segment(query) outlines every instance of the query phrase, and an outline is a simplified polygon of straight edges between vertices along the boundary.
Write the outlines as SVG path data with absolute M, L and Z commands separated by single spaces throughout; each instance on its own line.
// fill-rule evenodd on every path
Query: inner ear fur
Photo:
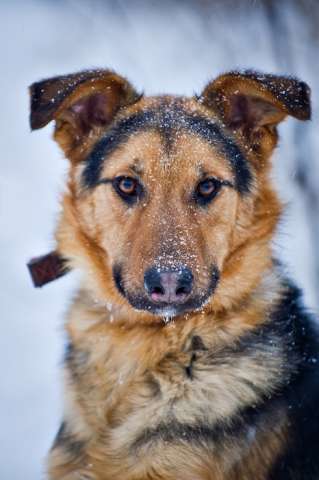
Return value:
M 198 100 L 218 115 L 227 127 L 240 130 L 246 137 L 265 127 L 271 130 L 288 115 L 292 116 L 300 120 L 307 120 L 311 118 L 310 89 L 306 83 L 292 77 L 279 76 L 271 74 L 264 74 L 249 70 L 243 72 L 233 71 L 222 75 L 207 85 Z
M 56 135 L 57 139 L 65 150 L 69 150 L 81 142 L 94 127 L 105 126 L 112 122 L 114 117 L 120 108 L 134 103 L 141 97 L 126 79 L 109 70 L 90 70 L 72 74 L 54 77 L 30 85 L 31 106 L 30 123 L 32 130 L 44 127 L 52 120 L 56 120 L 56 131 L 64 129 L 64 137 Z

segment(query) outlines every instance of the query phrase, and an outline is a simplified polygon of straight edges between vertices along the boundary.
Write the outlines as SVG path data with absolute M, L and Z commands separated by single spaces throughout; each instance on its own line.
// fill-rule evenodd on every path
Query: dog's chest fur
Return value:
M 270 339 L 262 348 L 256 348 L 259 339 L 253 340 L 250 347 L 239 342 L 229 345 L 227 330 L 219 332 L 214 323 L 199 315 L 196 321 L 183 325 L 177 323 L 159 327 L 126 327 L 110 323 L 107 319 L 90 319 L 90 314 L 82 312 L 82 316 L 89 328 L 77 338 L 73 338 L 66 356 L 67 377 L 77 404 L 76 411 L 82 411 L 83 437 L 87 436 L 96 457 L 88 463 L 95 465 L 99 472 L 106 468 L 116 477 L 125 465 L 133 472 L 142 466 L 134 461 L 136 457 L 147 458 L 145 468 L 151 467 L 153 458 L 152 452 L 159 448 L 167 453 L 162 457 L 170 468 L 176 468 L 176 454 L 185 458 L 185 464 L 196 455 L 200 478 L 204 478 L 202 470 L 209 471 L 207 479 L 232 478 L 224 476 L 226 471 L 232 471 L 234 459 L 244 458 L 246 451 L 258 446 L 261 434 L 256 426 L 238 418 L 232 421 L 240 411 L 249 410 L 251 405 L 257 404 L 261 396 L 271 394 L 282 382 L 282 354 L 285 346 Z M 285 416 L 280 419 L 277 412 L 274 439 L 269 439 L 270 449 L 276 444 L 276 437 L 283 435 Z M 234 448 L 232 456 L 226 455 L 230 448 Z M 76 317 L 79 324 L 79 311 L 76 307 Z M 222 477 L 217 475 L 217 471 L 224 472 Z

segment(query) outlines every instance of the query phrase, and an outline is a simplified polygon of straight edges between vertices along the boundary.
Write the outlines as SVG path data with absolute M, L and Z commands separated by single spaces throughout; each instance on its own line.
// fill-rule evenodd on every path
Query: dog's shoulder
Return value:
M 319 478 L 319 354 L 319 335 L 318 322 L 304 307 L 300 290 L 290 282 L 286 281 L 286 291 L 280 303 L 273 314 L 273 321 L 282 331 L 282 335 L 286 336 L 287 345 L 286 352 L 286 362 L 295 365 L 295 371 L 288 383 L 281 393 L 279 399 L 280 403 L 285 405 L 288 416 L 288 431 L 286 447 L 274 466 L 269 479 L 274 480 L 286 480 L 290 479 L 299 480 L 305 479 L 310 480 Z

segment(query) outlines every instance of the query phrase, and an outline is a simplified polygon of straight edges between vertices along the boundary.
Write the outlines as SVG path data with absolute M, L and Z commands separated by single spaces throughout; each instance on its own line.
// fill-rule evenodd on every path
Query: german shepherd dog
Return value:
M 302 121 L 310 118 L 310 88 L 298 79 L 248 71 L 231 71 L 210 82 L 200 95 L 189 98 L 178 96 L 142 96 L 124 78 L 109 70 L 90 70 L 40 81 L 31 86 L 31 127 L 36 130 L 55 120 L 54 137 L 70 162 L 69 176 L 56 233 L 57 251 L 70 267 L 83 271 L 82 283 L 66 318 L 68 345 L 64 361 L 65 383 L 65 405 L 63 421 L 48 457 L 48 475 L 51 480 L 302 480 L 319 480 L 319 348 L 315 322 L 303 307 L 299 290 L 285 276 L 280 265 L 272 256 L 272 238 L 282 210 L 270 179 L 271 155 L 278 139 L 277 126 L 288 114 Z

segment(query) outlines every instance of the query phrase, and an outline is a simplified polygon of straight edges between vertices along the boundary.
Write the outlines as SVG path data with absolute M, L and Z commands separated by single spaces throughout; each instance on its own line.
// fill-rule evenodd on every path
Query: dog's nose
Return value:
M 174 270 L 164 269 L 163 270 L 153 267 L 146 271 L 144 278 L 144 283 L 145 289 L 149 297 L 155 302 L 159 302 L 169 304 L 184 303 L 191 293 L 193 284 L 193 275 L 190 269 L 183 267 Z

